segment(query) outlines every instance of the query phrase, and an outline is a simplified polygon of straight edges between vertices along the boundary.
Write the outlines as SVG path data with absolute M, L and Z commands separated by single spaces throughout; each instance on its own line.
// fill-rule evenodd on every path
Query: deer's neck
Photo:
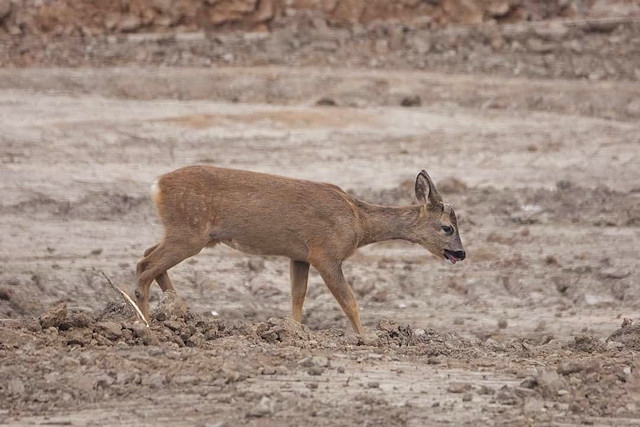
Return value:
M 414 242 L 412 231 L 419 217 L 420 206 L 413 206 L 391 207 L 371 205 L 360 201 L 357 204 L 361 217 L 364 231 L 360 246 L 364 246 L 372 243 L 389 240 L 400 239 Z

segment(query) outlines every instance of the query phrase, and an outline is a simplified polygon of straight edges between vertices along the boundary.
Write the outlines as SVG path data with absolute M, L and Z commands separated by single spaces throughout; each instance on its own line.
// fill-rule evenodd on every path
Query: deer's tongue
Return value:
M 457 259 L 451 254 L 447 252 L 444 253 L 446 261 L 452 264 L 455 264 L 457 261 Z

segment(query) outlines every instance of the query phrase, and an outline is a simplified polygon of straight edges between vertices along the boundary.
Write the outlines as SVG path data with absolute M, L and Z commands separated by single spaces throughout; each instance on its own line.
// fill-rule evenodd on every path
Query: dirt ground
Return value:
M 639 317 L 640 275 L 637 250 L 640 246 L 640 69 L 619 60 L 619 72 L 592 77 L 567 71 L 539 74 L 540 51 L 506 59 L 521 62 L 523 74 L 488 73 L 480 65 L 489 58 L 449 58 L 453 70 L 384 67 L 345 68 L 293 64 L 277 66 L 154 67 L 146 59 L 91 63 L 82 68 L 0 68 L 0 424 L 7 425 L 409 425 L 640 425 Z M 151 328 L 143 326 L 103 277 L 102 271 L 132 294 L 136 261 L 162 235 L 148 193 L 155 176 L 191 163 L 208 163 L 334 183 L 367 202 L 391 205 L 413 203 L 413 180 L 420 169 L 427 169 L 447 201 L 455 205 L 468 259 L 452 267 L 409 242 L 386 242 L 363 248 L 344 264 L 345 273 L 358 298 L 366 334 L 357 337 L 316 272 L 312 271 L 302 327 L 289 319 L 289 273 L 286 259 L 250 256 L 225 247 L 209 249 L 171 270 L 174 282 L 189 311 L 153 286 Z M 594 46 L 617 35 L 637 42 L 638 24 L 592 33 Z M 612 47 L 597 58 L 603 64 L 617 52 Z

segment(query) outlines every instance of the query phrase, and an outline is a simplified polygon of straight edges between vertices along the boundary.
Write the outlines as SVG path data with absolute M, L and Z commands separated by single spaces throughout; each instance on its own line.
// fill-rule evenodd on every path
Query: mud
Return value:
M 640 148 L 636 83 L 619 75 L 606 81 L 503 76 L 410 71 L 308 67 L 128 68 L 56 68 L 2 69 L 0 78 L 0 424 L 15 425 L 399 425 L 640 425 L 638 362 L 640 290 L 636 248 L 640 240 Z M 251 256 L 223 247 L 207 250 L 170 271 L 178 293 L 165 295 L 152 287 L 152 323 L 147 329 L 105 280 L 103 272 L 132 294 L 135 265 L 145 249 L 158 241 L 161 231 L 150 202 L 149 187 L 157 175 L 189 163 L 208 163 L 330 182 L 369 202 L 384 204 L 413 203 L 413 180 L 420 169 L 427 169 L 447 201 L 455 205 L 468 259 L 451 267 L 408 242 L 387 242 L 363 248 L 344 264 L 345 274 L 356 293 L 366 334 L 357 337 L 316 272 L 312 271 L 302 326 L 289 319 L 288 261 Z

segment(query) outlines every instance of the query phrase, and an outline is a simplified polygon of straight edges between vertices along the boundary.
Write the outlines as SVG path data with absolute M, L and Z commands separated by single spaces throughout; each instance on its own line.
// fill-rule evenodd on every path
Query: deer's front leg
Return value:
M 292 316 L 295 321 L 301 322 L 302 318 L 302 310 L 307 290 L 308 276 L 310 264 L 306 262 L 302 261 L 291 260 L 290 265 L 291 292 L 292 296 Z
M 354 329 L 357 334 L 362 334 L 363 330 L 359 316 L 359 312 L 354 294 L 345 279 L 341 268 L 341 264 L 335 263 L 327 262 L 313 265 L 320 273 L 325 283 L 349 319 Z

